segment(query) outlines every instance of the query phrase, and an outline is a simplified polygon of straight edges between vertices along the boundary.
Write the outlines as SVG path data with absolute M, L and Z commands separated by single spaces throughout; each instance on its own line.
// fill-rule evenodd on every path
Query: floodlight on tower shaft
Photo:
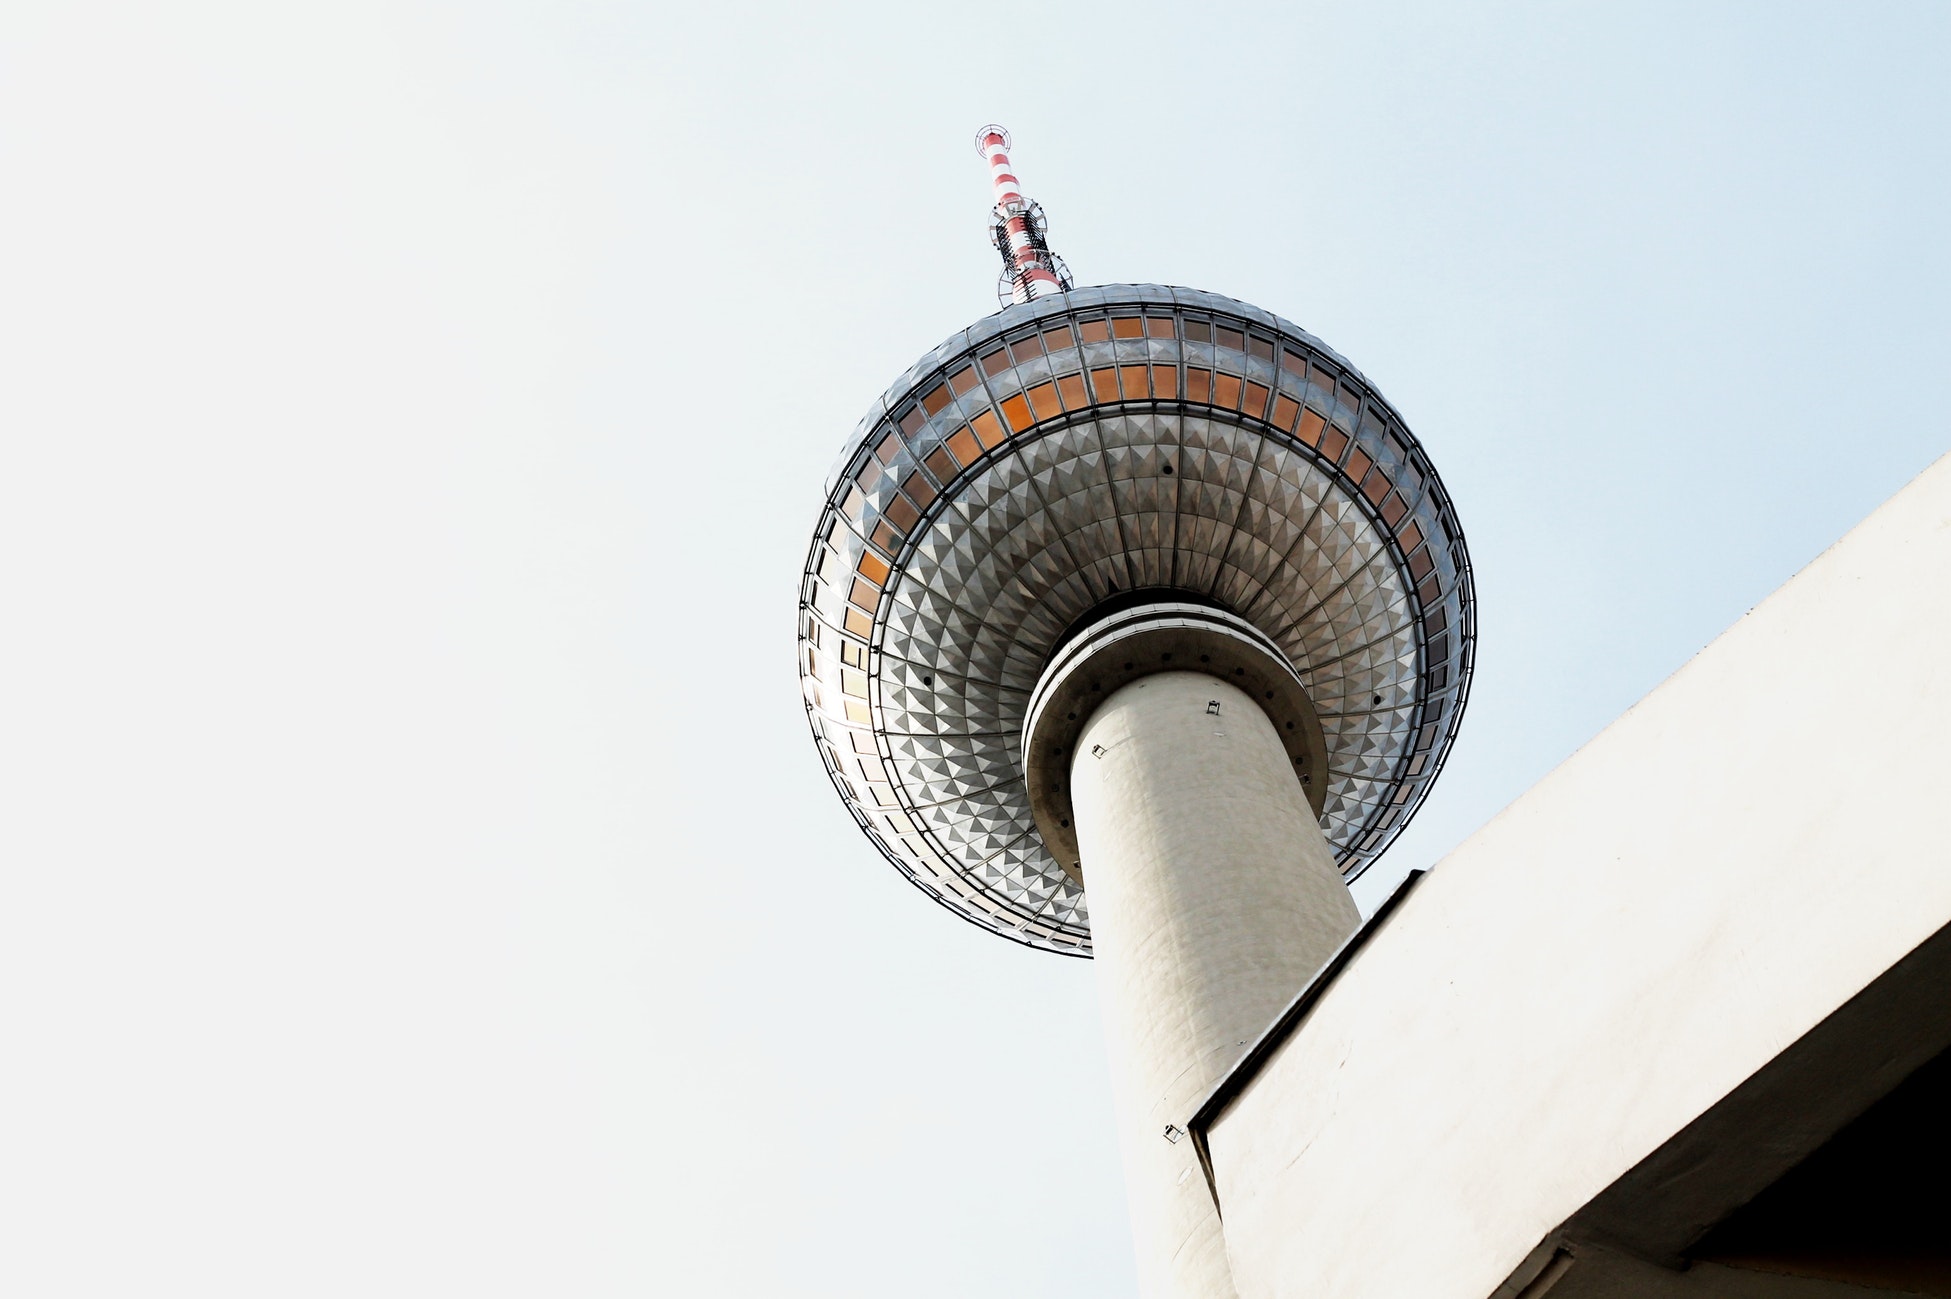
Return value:
M 1074 284 L 1066 265 L 1048 248 L 1047 221 L 1039 205 L 1024 198 L 1007 153 L 1012 143 L 1007 129 L 992 123 L 977 132 L 976 148 L 990 165 L 995 197 L 991 233 L 1004 265 L 997 288 L 1000 305 L 1023 303 L 1067 291 Z

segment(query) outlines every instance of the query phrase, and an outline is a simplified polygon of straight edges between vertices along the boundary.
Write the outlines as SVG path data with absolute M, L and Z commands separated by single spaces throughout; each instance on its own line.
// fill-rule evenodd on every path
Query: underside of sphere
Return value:
M 864 832 L 921 889 L 972 921 L 1037 947 L 1085 955 L 1090 931 L 1082 890 L 1038 836 L 1023 778 L 1022 729 L 1030 696 L 1064 636 L 1119 600 L 1187 598 L 1238 614 L 1278 646 L 1304 684 L 1326 741 L 1321 827 L 1343 876 L 1355 878 L 1400 830 L 1426 793 L 1453 735 L 1469 681 L 1474 612 L 1467 555 L 1447 495 L 1407 426 L 1356 370 L 1296 326 L 1234 300 L 1184 289 L 1122 286 L 1079 290 L 1005 310 L 935 348 L 872 409 L 841 458 L 809 554 L 801 592 L 801 671 L 809 716 L 826 769 Z

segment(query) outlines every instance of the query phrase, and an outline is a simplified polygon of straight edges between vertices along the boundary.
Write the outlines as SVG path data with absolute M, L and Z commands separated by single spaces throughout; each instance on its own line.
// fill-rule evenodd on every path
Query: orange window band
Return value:
M 978 413 L 972 418 L 970 426 L 985 448 L 992 449 L 1003 442 L 1007 436 L 993 412 L 984 410 Z
M 949 437 L 947 446 L 958 461 L 965 466 L 971 464 L 980 457 L 981 449 L 974 434 L 965 426 Z
M 1045 382 L 1030 389 L 1027 393 L 1033 411 L 1039 420 L 1049 418 L 1059 413 L 1060 408 L 1053 383 Z
M 1023 395 L 1018 394 L 1004 400 L 1002 407 L 1004 417 L 1013 432 L 1020 432 L 1030 427 L 1034 423 L 1027 401 Z

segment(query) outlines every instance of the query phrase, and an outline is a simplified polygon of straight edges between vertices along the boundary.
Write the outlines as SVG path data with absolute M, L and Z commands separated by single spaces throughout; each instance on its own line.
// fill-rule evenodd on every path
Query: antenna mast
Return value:
M 976 138 L 977 150 L 990 164 L 996 203 L 992 213 L 991 236 L 1004 262 L 997 288 L 999 302 L 1004 306 L 1030 301 L 1069 290 L 1074 282 L 1064 262 L 1051 251 L 1047 242 L 1047 221 L 1039 205 L 1024 198 L 1007 154 L 1012 142 L 1007 129 L 993 123 L 980 129 Z

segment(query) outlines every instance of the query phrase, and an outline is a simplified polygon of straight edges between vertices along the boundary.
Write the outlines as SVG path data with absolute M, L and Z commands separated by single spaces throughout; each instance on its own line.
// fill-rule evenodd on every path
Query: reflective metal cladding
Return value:
M 1209 601 L 1243 617 L 1281 647 L 1304 684 L 1326 738 L 1323 832 L 1349 880 L 1365 870 L 1409 820 L 1442 765 L 1466 698 L 1474 642 L 1474 599 L 1465 542 L 1438 475 L 1400 417 L 1354 368 L 1297 326 L 1244 303 L 1196 290 L 1130 285 L 1080 289 L 1015 305 L 952 337 L 920 360 L 864 418 L 834 471 L 800 591 L 800 667 L 807 710 L 825 766 L 861 828 L 912 882 L 966 919 L 1038 948 L 1083 955 L 1091 946 L 1084 892 L 1039 840 L 1022 776 L 1021 730 L 1032 690 L 1065 632 L 1092 611 L 1139 591 Z

